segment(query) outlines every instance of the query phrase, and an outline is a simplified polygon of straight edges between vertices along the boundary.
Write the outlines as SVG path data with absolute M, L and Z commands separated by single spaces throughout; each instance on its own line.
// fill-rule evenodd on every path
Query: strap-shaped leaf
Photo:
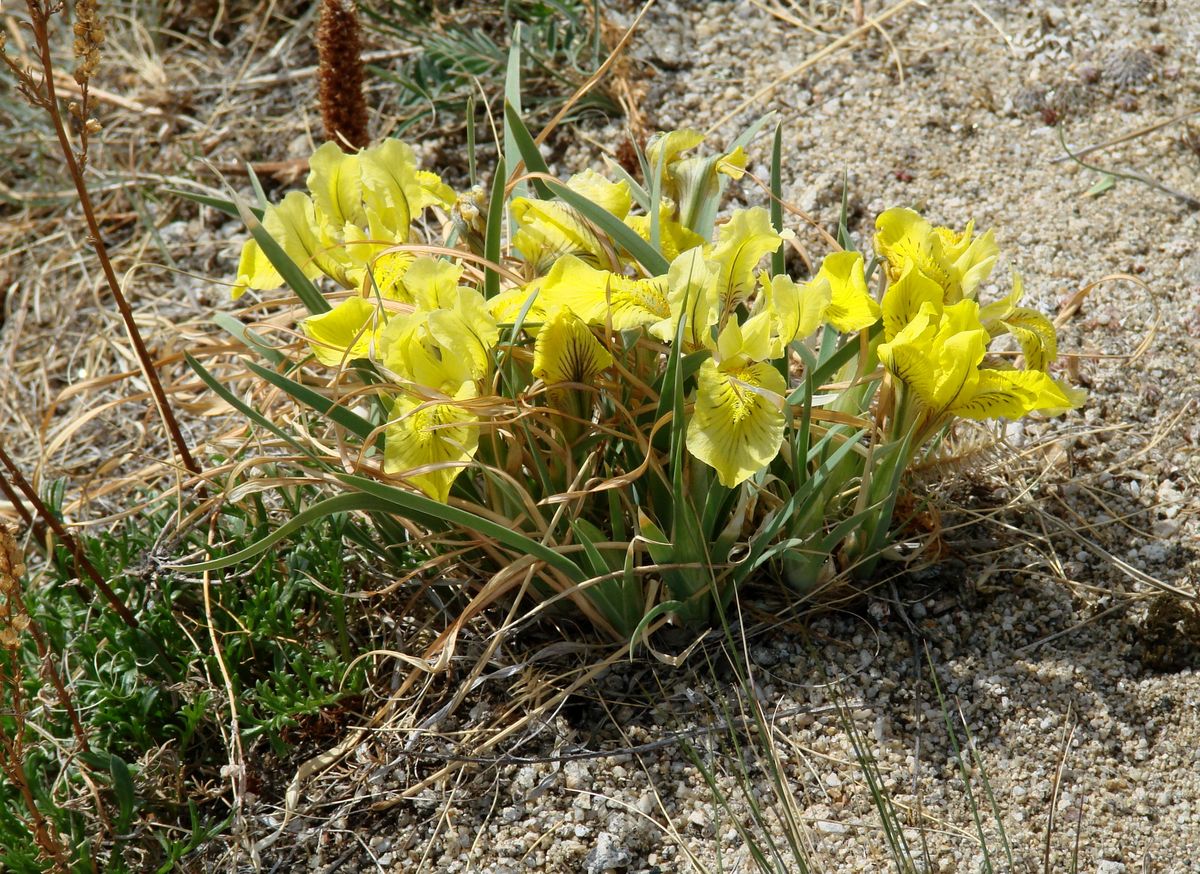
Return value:
M 233 201 L 179 189 L 167 188 L 163 193 L 175 195 L 194 202 L 214 208 L 234 218 L 239 218 L 241 215 Z M 261 208 L 249 207 L 251 214 L 261 222 L 264 212 Z
M 252 423 L 275 435 L 286 442 L 301 454 L 307 456 L 315 463 L 324 468 L 328 468 L 327 464 L 319 459 L 311 450 L 236 396 L 190 354 L 185 354 L 185 359 L 205 384 L 225 402 L 248 418 Z
M 624 249 L 652 275 L 661 275 L 667 272 L 669 265 L 666 259 L 648 243 L 616 216 L 559 182 L 534 179 L 533 186 L 540 196 L 546 199 L 557 197 L 574 208 L 585 218 Z M 537 146 L 517 111 L 509 102 L 505 104 L 506 121 L 514 142 L 528 170 L 534 173 L 549 174 L 549 170 Z
M 331 307 L 313 283 L 296 264 L 277 241 L 269 234 L 262 223 L 247 206 L 235 197 L 235 201 L 240 216 L 246 225 L 256 243 L 288 286 L 297 296 L 309 311 L 315 315 L 329 311 Z
M 814 390 L 829 382 L 840 369 L 859 353 L 860 348 L 858 335 L 855 335 L 839 347 L 830 355 L 823 359 L 819 360 L 812 374 L 812 381 Z M 787 399 L 789 404 L 796 404 L 802 401 L 805 387 L 801 386 L 792 392 Z M 882 329 L 882 323 L 878 322 L 868 329 L 868 341 L 874 340 Z
M 457 525 L 484 535 L 508 547 L 530 555 L 564 573 L 574 582 L 583 583 L 589 576 L 574 562 L 561 553 L 510 528 L 456 507 L 435 501 L 425 496 L 359 476 L 350 474 L 340 474 L 336 477 L 344 483 L 383 500 L 402 511 L 415 521 L 422 522 L 431 518 L 447 525 Z
M 792 494 L 790 498 L 769 517 L 750 541 L 748 553 L 742 563 L 733 572 L 732 585 L 739 585 L 753 569 L 761 563 L 763 554 L 778 534 L 808 502 L 814 493 L 825 484 L 826 477 L 853 450 L 865 431 L 859 431 L 847 438 L 841 447 L 835 450 L 804 484 Z M 832 440 L 834 429 L 829 432 L 808 454 L 811 460 L 827 450 L 826 444 Z
M 772 224 L 777 232 L 783 232 L 782 171 L 782 124 L 778 123 L 774 133 L 770 174 L 770 190 L 771 196 L 770 211 Z M 786 245 L 781 245 L 771 255 L 771 268 L 772 276 L 785 275 Z
M 633 199 L 648 215 L 650 210 L 650 198 L 646 189 L 629 173 L 622 166 L 606 156 L 605 161 L 607 169 L 620 181 L 625 181 L 628 185 Z
M 277 372 L 248 361 L 247 366 L 259 377 L 281 389 L 289 395 L 364 440 L 369 438 L 374 428 L 371 422 L 344 406 L 316 391 Z M 376 444 L 381 450 L 383 444 L 382 433 L 376 436 Z
M 272 347 L 261 337 L 228 313 L 219 312 L 213 316 L 213 322 L 247 346 L 257 352 L 272 364 L 280 365 L 290 361 L 283 353 Z
M 372 496 L 359 493 L 350 493 L 328 498 L 310 506 L 250 546 L 236 552 L 206 561 L 182 565 L 174 565 L 172 569 L 184 573 L 198 573 L 231 567 L 262 554 L 308 524 L 331 515 L 360 510 L 380 510 L 382 502 Z
M 505 199 L 506 163 L 502 157 L 498 162 L 494 175 L 489 205 L 484 252 L 487 262 L 485 270 L 484 298 L 491 299 L 500 293 L 500 276 L 494 265 L 498 265 L 500 261 Z

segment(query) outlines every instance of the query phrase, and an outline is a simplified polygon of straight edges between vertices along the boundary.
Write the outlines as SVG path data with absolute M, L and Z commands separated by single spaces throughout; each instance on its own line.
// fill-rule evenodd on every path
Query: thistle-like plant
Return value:
M 252 364 L 253 372 L 319 414 L 326 427 L 306 426 L 306 441 L 285 434 L 342 494 L 316 506 L 252 549 L 195 566 L 216 568 L 263 550 L 311 517 L 350 510 L 374 514 L 381 538 L 399 537 L 428 563 L 481 579 L 461 617 L 518 592 L 548 608 L 568 600 L 598 627 L 623 640 L 636 640 L 660 616 L 702 624 L 752 575 L 779 577 L 802 594 L 851 575 L 867 575 L 895 538 L 894 510 L 906 468 L 957 419 L 1014 418 L 1075 407 L 1081 399 L 1046 373 L 1056 353 L 1054 328 L 1042 314 L 1022 306 L 1019 277 L 1007 299 L 981 306 L 975 296 L 999 255 L 992 236 L 934 228 L 909 209 L 881 214 L 872 261 L 848 247 L 827 254 L 813 278 L 801 283 L 783 271 L 782 249 L 789 237 L 778 200 L 718 217 L 725 185 L 743 176 L 753 129 L 726 150 L 708 151 L 699 132 L 660 133 L 644 151 L 640 181 L 615 166 L 554 181 L 517 113 L 508 107 L 507 132 L 528 172 L 509 181 L 498 167 L 489 200 L 454 193 L 393 139 L 349 155 L 330 142 L 313 154 L 307 188 L 255 213 L 242 206 L 254 237 L 244 247 L 234 294 L 288 285 L 310 312 L 299 320 L 300 337 L 275 369 Z M 985 357 L 991 341 L 1004 333 L 1017 338 L 1025 369 Z M 283 433 L 197 366 L 212 386 L 267 428 Z M 781 187 L 777 132 L 772 188 Z M 869 291 L 877 270 L 881 297 Z

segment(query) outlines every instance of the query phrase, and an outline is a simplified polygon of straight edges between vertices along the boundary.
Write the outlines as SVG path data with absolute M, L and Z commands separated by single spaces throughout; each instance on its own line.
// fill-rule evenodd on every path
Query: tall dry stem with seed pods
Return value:
M 0 721 L 0 773 L 19 793 L 28 817 L 28 827 L 41 854 L 59 870 L 67 871 L 68 853 L 53 823 L 42 814 L 26 772 L 26 738 L 28 705 L 24 683 L 24 674 L 18 650 L 23 637 L 32 631 L 32 622 L 20 593 L 21 582 L 25 572 L 24 562 L 14 536 L 5 525 L 0 524 L 0 708 L 8 718 Z M 62 694 L 66 694 L 59 681 L 56 685 Z M 46 667 L 53 671 L 53 665 L 47 661 Z
M 89 84 L 99 65 L 104 28 L 96 0 L 78 0 L 75 6 L 74 53 L 77 59 L 74 77 L 80 88 L 80 99 L 68 104 L 68 114 L 64 119 L 54 82 L 51 31 L 52 19 L 63 12 L 64 3 L 27 0 L 28 21 L 24 23 L 31 32 L 36 53 L 36 68 L 28 67 L 5 50 L 4 42 L 0 41 L 0 58 L 15 77 L 17 89 L 30 104 L 45 111 L 53 125 L 64 162 L 75 187 L 88 229 L 89 237 L 108 287 L 116 303 L 143 375 L 150 389 L 160 416 L 184 468 L 194 476 L 202 472 L 189 448 L 161 382 L 153 359 L 136 324 L 133 312 L 114 270 L 83 173 L 89 157 L 89 138 L 101 130 L 101 124 L 91 113 Z M 75 138 L 68 131 L 68 118 Z

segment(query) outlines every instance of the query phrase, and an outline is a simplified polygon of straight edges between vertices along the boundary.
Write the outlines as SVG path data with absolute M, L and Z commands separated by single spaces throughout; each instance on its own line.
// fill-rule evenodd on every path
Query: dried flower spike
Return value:
M 6 526 L 0 524 L 0 595 L 3 599 L 0 603 L 0 648 L 15 648 L 19 642 L 19 635 L 29 627 L 30 621 L 24 610 L 23 603 L 19 596 L 20 579 L 25 574 L 25 566 L 15 539 Z
M 356 11 L 351 0 L 323 0 L 317 34 L 319 61 L 319 94 L 321 113 L 326 139 L 363 149 L 369 145 L 368 110 L 363 91 L 363 74 L 361 33 Z
M 98 14 L 96 0 L 77 0 L 75 5 L 74 44 L 74 53 L 79 62 L 74 72 L 74 77 L 77 83 L 82 86 L 87 84 L 98 69 L 100 58 L 100 47 L 104 40 L 104 21 Z

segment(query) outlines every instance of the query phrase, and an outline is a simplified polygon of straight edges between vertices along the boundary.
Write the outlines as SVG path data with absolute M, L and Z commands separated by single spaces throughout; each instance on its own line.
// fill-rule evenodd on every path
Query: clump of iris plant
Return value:
M 1042 313 L 1022 305 L 1022 283 L 1014 272 L 1010 295 L 994 302 L 977 299 L 1000 254 L 992 235 L 935 227 L 910 209 L 892 209 L 878 216 L 873 258 L 847 248 L 829 253 L 805 282 L 783 272 L 782 248 L 791 239 L 778 208 L 752 206 L 717 219 L 726 185 L 745 174 L 747 136 L 728 151 L 707 151 L 701 134 L 686 130 L 658 135 L 644 151 L 640 181 L 615 166 L 553 182 L 518 117 L 508 116 L 529 175 L 506 181 L 501 167 L 489 202 L 477 192 L 458 194 L 416 163 L 412 149 L 393 139 L 351 154 L 329 142 L 313 154 L 307 192 L 293 192 L 249 221 L 255 237 L 245 245 L 233 295 L 290 285 L 311 312 L 298 321 L 304 339 L 270 381 L 309 406 L 311 420 L 302 432 L 340 490 L 364 496 L 361 509 L 397 518 L 407 549 L 426 565 L 481 577 L 465 616 L 500 598 L 520 597 L 549 610 L 572 604 L 602 630 L 628 642 L 661 617 L 704 624 L 748 578 L 782 579 L 801 596 L 871 570 L 896 540 L 895 508 L 909 468 L 960 419 L 1011 419 L 1070 410 L 1083 399 L 1049 373 L 1057 352 L 1054 326 Z M 1016 339 L 1008 357 L 988 353 L 1002 334 Z

